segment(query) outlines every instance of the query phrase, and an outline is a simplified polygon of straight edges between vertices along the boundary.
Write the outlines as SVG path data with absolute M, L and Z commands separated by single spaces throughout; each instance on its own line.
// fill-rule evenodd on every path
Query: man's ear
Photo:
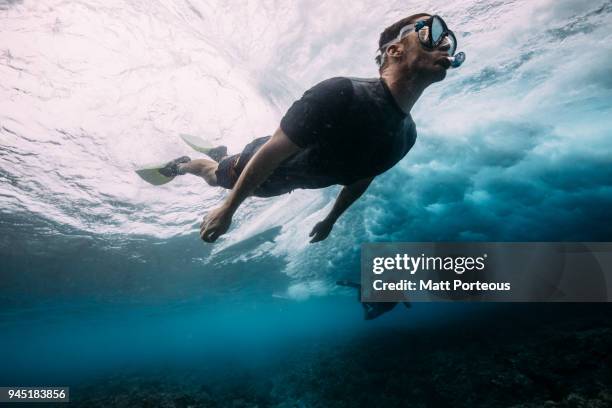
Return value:
M 403 46 L 401 43 L 396 43 L 398 44 L 393 44 L 388 47 L 387 47 L 386 51 L 387 57 L 392 58 L 400 58 L 402 55 L 404 51 Z

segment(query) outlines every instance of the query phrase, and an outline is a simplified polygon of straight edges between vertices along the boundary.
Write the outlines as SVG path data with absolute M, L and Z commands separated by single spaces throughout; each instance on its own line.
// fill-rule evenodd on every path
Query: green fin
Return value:
M 193 149 L 199 152 L 206 154 L 208 153 L 208 151 L 214 147 L 211 143 L 197 136 L 190 135 L 186 134 L 180 134 L 181 139 L 188 145 Z
M 167 165 L 165 163 L 158 165 L 144 167 L 146 168 L 137 169 L 136 172 L 142 179 L 153 185 L 162 185 L 172 181 L 175 177 L 167 177 L 163 175 L 158 171 L 163 168 Z

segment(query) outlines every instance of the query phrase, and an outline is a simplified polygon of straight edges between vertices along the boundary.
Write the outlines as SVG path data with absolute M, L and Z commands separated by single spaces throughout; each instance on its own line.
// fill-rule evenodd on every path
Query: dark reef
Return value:
M 124 373 L 72 388 L 73 406 L 92 407 L 320 407 L 531 407 L 596 408 L 612 407 L 612 307 L 608 305 L 523 305 L 502 305 L 499 311 L 487 317 L 422 329 L 396 329 L 389 327 L 364 334 L 343 343 L 341 347 L 320 342 L 302 347 L 288 355 L 282 364 L 275 363 L 269 367 L 225 373 L 221 376 L 200 372 L 152 371 L 145 375 Z

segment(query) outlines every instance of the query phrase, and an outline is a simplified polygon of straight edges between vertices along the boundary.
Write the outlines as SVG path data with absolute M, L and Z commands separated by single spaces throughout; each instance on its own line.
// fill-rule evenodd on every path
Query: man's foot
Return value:
M 211 158 L 218 163 L 225 157 L 227 156 L 227 147 L 225 146 L 219 146 L 209 150 L 206 154 Z
M 183 156 L 169 162 L 162 168 L 158 171 L 164 176 L 167 177 L 174 177 L 178 175 L 185 174 L 185 173 L 180 171 L 179 166 L 181 164 L 190 162 L 191 160 L 188 156 Z

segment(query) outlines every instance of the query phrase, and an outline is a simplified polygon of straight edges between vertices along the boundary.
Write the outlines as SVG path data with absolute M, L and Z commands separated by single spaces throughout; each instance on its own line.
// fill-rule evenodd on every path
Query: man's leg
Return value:
M 195 159 L 197 160 L 192 160 L 186 163 L 178 164 L 178 170 L 179 174 L 190 174 L 195 175 L 201 177 L 211 186 L 218 186 L 216 171 L 218 167 L 218 163 L 212 160 L 204 159 Z
M 192 174 L 201 177 L 211 186 L 219 186 L 227 189 L 231 189 L 239 176 L 242 170 L 257 150 L 262 145 L 271 137 L 267 137 L 259 138 L 248 144 L 245 148 L 242 153 L 229 156 L 227 156 L 227 146 L 218 146 L 207 151 L 206 154 L 214 160 L 202 159 L 190 160 L 188 156 L 183 156 L 168 163 L 160 172 L 167 177 L 173 177 L 186 174 Z M 237 168 L 239 158 L 242 164 Z

